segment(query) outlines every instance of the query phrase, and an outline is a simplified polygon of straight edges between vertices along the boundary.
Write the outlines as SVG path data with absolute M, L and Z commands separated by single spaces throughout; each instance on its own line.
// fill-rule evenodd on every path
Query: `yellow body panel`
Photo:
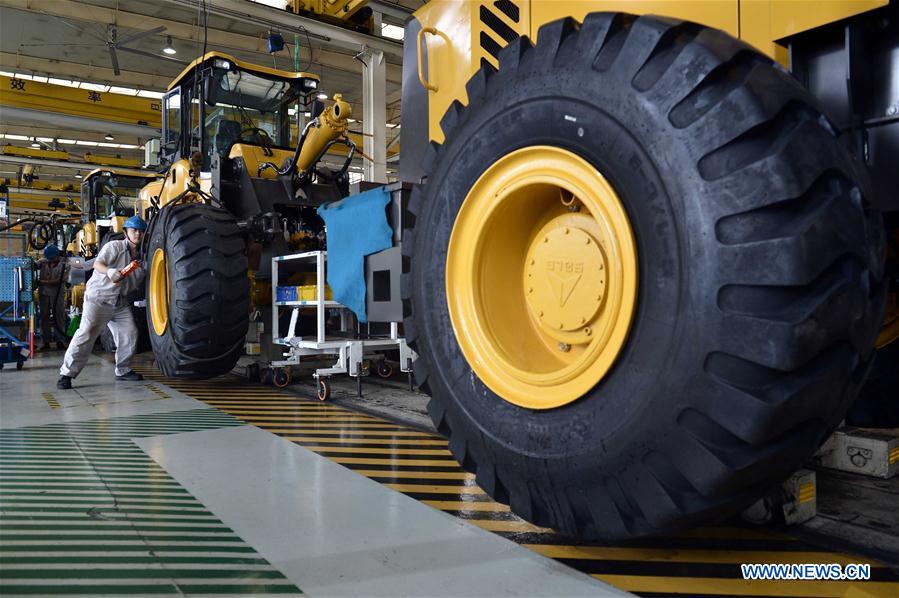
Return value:
M 159 191 L 159 206 L 161 207 L 178 198 L 191 186 L 199 186 L 201 190 L 209 192 L 211 181 L 207 179 L 199 179 L 199 165 L 193 165 L 189 160 L 180 159 L 170 166 L 165 175 Z M 187 201 L 193 201 L 199 198 L 192 198 Z
M 82 231 L 78 234 L 81 236 L 82 244 L 82 250 L 87 246 L 95 245 L 98 244 L 99 240 L 98 234 L 95 222 L 89 222 L 84 224 Z
M 124 232 L 124 223 L 126 219 L 124 216 L 114 216 L 110 219 L 111 221 L 111 228 L 114 233 L 120 233 Z
M 145 211 L 151 204 L 151 198 L 158 197 L 164 180 L 160 178 L 157 180 L 153 181 L 142 187 L 139 192 L 137 201 L 135 205 L 135 209 L 137 214 L 144 217 Z
M 285 161 L 293 157 L 294 151 L 272 148 L 270 150 L 273 155 L 267 156 L 262 147 L 254 145 L 239 143 L 235 143 L 231 148 L 229 155 L 230 159 L 239 158 L 243 159 L 245 165 L 251 177 L 256 177 L 260 165 L 267 162 L 275 163 L 279 168 Z M 258 174 L 263 178 L 272 179 L 278 177 L 272 169 L 267 169 Z
M 83 307 L 84 299 L 84 295 L 86 286 L 84 283 L 80 283 L 71 287 L 71 295 L 70 306 L 80 309 Z
M 485 48 L 485 44 L 503 48 L 508 43 L 500 33 L 510 30 L 535 40 L 540 27 L 548 22 L 569 16 L 581 21 L 587 13 L 598 11 L 621 11 L 636 14 L 652 14 L 693 21 L 725 31 L 744 40 L 783 64 L 787 64 L 787 49 L 774 42 L 788 36 L 886 5 L 887 0 L 514 0 L 518 13 L 517 22 L 489 0 L 433 0 L 414 13 L 424 31 L 419 37 L 419 55 L 426 47 L 427 59 L 419 70 L 420 84 L 428 90 L 429 120 L 429 138 L 440 143 L 445 139 L 439 124 L 449 105 L 455 100 L 468 104 L 464 85 L 480 67 L 483 60 L 497 67 L 497 59 Z M 499 22 L 495 27 L 482 20 L 482 14 L 494 23 Z

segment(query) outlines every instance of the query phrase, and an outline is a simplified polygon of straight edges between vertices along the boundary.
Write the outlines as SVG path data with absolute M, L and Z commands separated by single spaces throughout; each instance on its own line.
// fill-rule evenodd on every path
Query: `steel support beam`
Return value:
M 266 28 L 279 28 L 282 32 L 300 33 L 307 32 L 327 43 L 357 51 L 367 47 L 401 60 L 403 55 L 403 47 L 401 43 L 357 32 L 302 16 L 290 12 L 243 0 L 217 0 L 206 3 L 208 13 L 224 16 L 259 25 Z M 195 11 L 204 3 L 199 0 L 161 0 L 165 2 L 188 7 Z
M 360 57 L 365 65 L 363 77 L 363 151 L 365 155 L 363 159 L 363 175 L 366 182 L 387 183 L 386 162 L 386 95 L 385 58 L 383 52 L 367 48 Z
M 64 79 L 73 79 L 98 83 L 105 82 L 112 85 L 153 90 L 165 90 L 173 76 L 165 76 L 122 68 L 120 77 L 115 76 L 113 69 L 102 66 L 79 63 L 56 59 L 50 59 L 13 53 L 3 52 L 0 56 L 1 70 L 31 73 L 41 73 Z
M 105 167 L 101 165 L 83 162 L 78 162 L 55 160 L 43 160 L 24 157 L 0 154 L 0 163 L 5 163 L 21 165 L 29 165 L 37 167 L 43 166 L 63 169 L 82 170 L 88 172 L 98 168 L 117 168 L 115 167 Z M 158 173 L 154 171 L 129 168 L 129 170 L 133 170 L 146 173 L 149 177 Z
M 402 23 L 404 23 L 407 18 L 413 14 L 412 10 L 408 9 L 403 6 L 390 3 L 380 0 L 369 0 L 367 6 L 372 9 L 373 12 L 380 13 Z
M 140 30 L 158 26 L 166 26 L 165 34 L 179 40 L 197 42 L 198 29 L 191 23 L 186 23 L 96 6 L 92 6 L 90 11 L 84 11 L 84 5 L 71 0 L 36 3 L 31 0 L 3 0 L 3 6 L 16 9 L 68 19 L 106 24 L 115 23 L 120 27 Z M 99 81 L 107 81 L 114 85 L 125 85 L 154 89 L 165 89 L 173 77 L 156 74 L 134 73 L 122 70 L 122 76 L 116 77 L 111 69 L 100 66 L 45 59 L 21 54 L 3 53 L 2 64 L 20 66 L 25 69 Z M 209 45 L 228 51 L 235 50 L 260 54 L 260 59 L 270 60 L 263 38 L 239 34 L 215 28 L 210 24 Z M 361 71 L 360 65 L 348 54 L 316 48 L 314 59 L 323 66 L 346 72 L 357 73 Z M 387 79 L 398 84 L 402 79 L 401 66 L 389 65 Z M 301 63 L 310 60 L 310 49 L 303 46 L 301 50 Z M 291 31 L 302 34 L 302 28 L 295 27 Z M 251 8 L 267 9 L 262 5 L 254 4 Z M 173 3 L 182 4 L 183 0 L 165 0 Z M 287 17 L 303 18 L 286 12 Z M 206 3 L 211 12 L 213 2 Z M 358 51 L 360 45 L 353 48 Z
M 126 135 L 143 138 L 159 137 L 161 133 L 159 128 L 84 117 L 3 105 L 2 110 L 3 120 L 8 123 L 25 124 L 29 123 L 41 126 L 48 126 L 76 131 L 100 131 L 107 133 Z
M 50 198 L 56 197 L 70 199 L 80 199 L 80 191 L 58 191 L 39 189 L 34 189 L 27 187 L 17 187 L 13 185 L 8 185 L 11 196 L 15 194 L 22 196 L 26 195 L 36 198 L 41 198 L 45 197 Z

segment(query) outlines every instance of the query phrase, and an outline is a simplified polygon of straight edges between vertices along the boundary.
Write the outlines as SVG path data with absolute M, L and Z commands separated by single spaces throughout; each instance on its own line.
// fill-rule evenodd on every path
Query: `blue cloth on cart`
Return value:
M 317 211 L 325 223 L 327 234 L 327 281 L 331 288 L 334 300 L 351 309 L 362 323 L 367 322 L 366 301 L 366 286 L 364 272 L 364 256 L 392 247 L 393 231 L 387 221 L 385 206 L 391 201 L 391 193 L 384 187 L 380 187 L 319 207 Z

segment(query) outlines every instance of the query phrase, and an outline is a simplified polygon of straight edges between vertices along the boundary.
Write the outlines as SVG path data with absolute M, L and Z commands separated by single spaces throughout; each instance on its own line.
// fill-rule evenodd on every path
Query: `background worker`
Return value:
M 145 273 L 144 267 L 138 267 L 125 276 L 121 273 L 132 261 L 140 259 L 141 238 L 146 229 L 146 223 L 138 216 L 132 216 L 125 223 L 125 239 L 110 241 L 103 246 L 93 264 L 93 273 L 86 285 L 83 311 L 79 328 L 72 339 L 65 355 L 57 385 L 60 390 L 72 388 L 71 380 L 77 376 L 85 365 L 97 338 L 108 324 L 116 345 L 116 380 L 141 381 L 142 376 L 131 369 L 130 362 L 136 348 L 138 333 L 127 297 L 143 284 Z
M 39 261 L 39 307 L 42 335 L 42 343 L 41 350 L 49 349 L 54 336 L 54 329 L 56 332 L 58 349 L 63 349 L 66 336 L 66 292 L 64 286 L 67 268 L 65 260 L 61 258 L 60 251 L 55 244 L 49 244 L 43 251 L 44 259 Z

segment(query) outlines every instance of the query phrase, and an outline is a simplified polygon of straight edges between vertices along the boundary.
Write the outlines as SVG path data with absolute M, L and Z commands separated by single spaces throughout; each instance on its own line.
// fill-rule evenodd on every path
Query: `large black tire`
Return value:
M 866 172 L 841 145 L 813 97 L 779 66 L 721 31 L 658 18 L 594 12 L 581 25 L 568 18 L 541 27 L 536 48 L 526 37 L 514 41 L 500 53 L 498 71 L 485 64 L 467 84 L 468 106 L 453 102 L 442 121 L 446 142 L 433 145 L 425 163 L 428 179 L 411 197 L 412 229 L 405 232 L 403 292 L 406 336 L 418 354 L 414 372 L 421 388 L 430 395 L 429 413 L 463 468 L 476 473 L 479 486 L 524 519 L 568 534 L 591 538 L 621 538 L 670 531 L 740 509 L 804 463 L 842 418 L 864 380 L 883 309 L 883 230 L 880 215 L 868 208 Z M 463 198 L 487 167 L 514 150 L 533 145 L 561 146 L 593 164 L 610 181 L 628 212 L 639 255 L 639 299 L 628 340 L 611 371 L 588 394 L 562 407 L 541 411 L 520 408 L 496 395 L 476 376 L 460 350 L 449 316 L 445 280 L 448 241 Z
M 202 204 L 189 203 L 167 207 L 152 221 L 147 252 L 147 321 L 150 338 L 157 364 L 164 375 L 173 378 L 205 379 L 224 374 L 232 369 L 242 353 L 249 322 L 249 288 L 245 239 L 233 216 L 227 211 Z M 167 263 L 170 291 L 167 314 L 167 325 L 161 334 L 157 334 L 149 304 L 153 291 L 150 270 L 155 252 L 160 248 L 164 249 Z
M 117 347 L 111 330 L 106 326 L 101 333 L 98 340 L 103 351 L 109 353 L 115 353 Z
M 152 349 L 150 342 L 146 311 L 145 308 L 132 306 L 131 308 L 138 336 L 135 353 L 143 353 Z M 105 327 L 98 338 L 100 345 L 104 352 L 115 353 L 117 347 L 115 340 L 109 327 Z M 141 297 L 133 299 L 136 301 L 143 298 Z

